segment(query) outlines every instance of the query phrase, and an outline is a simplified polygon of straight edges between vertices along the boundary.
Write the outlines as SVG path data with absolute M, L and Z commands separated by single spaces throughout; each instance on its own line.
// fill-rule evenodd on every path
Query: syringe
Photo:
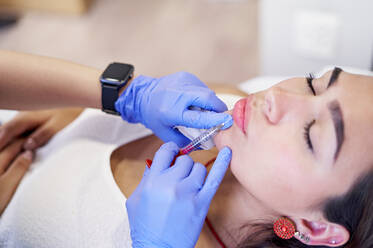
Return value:
M 183 154 L 188 154 L 193 151 L 198 149 L 202 144 L 206 142 L 212 138 L 216 135 L 218 131 L 220 131 L 223 126 L 224 128 L 225 123 L 223 123 L 219 125 L 211 128 L 204 132 L 196 138 L 191 141 L 188 145 L 180 149 L 180 152 Z
M 196 138 L 192 140 L 189 144 L 179 150 L 179 152 L 175 157 L 171 165 L 172 166 L 178 156 L 189 154 L 191 152 L 198 149 L 201 145 L 215 136 L 227 123 L 223 123 L 219 125 L 211 128 L 204 132 Z M 152 161 L 153 160 L 147 159 L 146 158 L 146 163 L 149 169 L 151 167 Z

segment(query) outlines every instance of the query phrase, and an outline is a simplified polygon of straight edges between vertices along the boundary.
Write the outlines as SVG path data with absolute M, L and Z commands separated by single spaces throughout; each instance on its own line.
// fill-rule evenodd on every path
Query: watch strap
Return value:
M 118 96 L 120 88 L 117 87 L 117 86 L 105 84 L 101 84 L 102 88 L 102 111 L 103 111 L 107 113 L 116 115 L 120 115 L 120 113 L 116 111 L 115 107 L 115 103 L 118 98 Z

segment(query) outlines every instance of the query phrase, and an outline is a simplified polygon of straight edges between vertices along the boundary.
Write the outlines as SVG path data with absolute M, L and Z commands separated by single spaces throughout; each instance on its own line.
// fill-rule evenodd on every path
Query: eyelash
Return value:
M 306 124 L 304 128 L 304 137 L 306 142 L 309 149 L 313 152 L 313 146 L 310 137 L 310 130 L 311 126 L 315 123 L 315 120 L 312 120 L 312 121 Z M 314 78 L 314 76 L 311 72 L 307 78 L 306 76 L 306 82 L 313 95 L 316 96 L 316 93 L 312 83 Z
M 312 83 L 314 78 L 314 76 L 311 72 L 307 78 L 306 76 L 306 81 L 308 86 L 312 92 L 313 95 L 316 95 L 316 93 Z
M 310 132 L 309 132 L 311 127 L 315 122 L 315 120 L 312 120 L 312 121 L 306 124 L 304 128 L 304 137 L 309 148 L 313 153 L 313 147 L 310 137 Z

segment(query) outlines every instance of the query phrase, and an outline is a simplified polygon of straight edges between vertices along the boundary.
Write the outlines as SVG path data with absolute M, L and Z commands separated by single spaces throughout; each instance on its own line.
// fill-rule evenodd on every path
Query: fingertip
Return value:
M 192 158 L 188 155 L 181 155 L 177 157 L 175 161 L 175 165 L 178 164 L 184 164 L 188 163 L 189 164 L 193 164 L 194 162 Z
M 230 148 L 226 146 L 224 147 L 219 151 L 218 158 L 219 160 L 230 161 L 232 156 L 232 152 Z
M 207 169 L 206 166 L 198 162 L 196 162 L 195 164 L 194 162 L 193 173 L 195 172 L 195 174 L 196 174 L 200 177 L 201 185 L 202 186 L 206 177 L 207 173 Z
M 180 155 L 182 156 L 178 156 L 175 161 L 174 166 L 169 169 L 172 174 L 172 178 L 177 179 L 175 180 L 180 180 L 189 176 L 193 168 L 194 162 L 192 158 L 190 156 L 186 155 Z
M 220 129 L 225 130 L 229 128 L 233 125 L 233 120 L 232 116 L 228 114 L 223 114 L 225 115 L 224 120 L 224 126 Z
M 231 150 L 228 146 L 224 146 L 221 150 L 220 152 L 225 155 L 229 155 L 233 152 Z
M 204 174 L 203 178 L 207 175 L 207 171 L 206 166 L 198 162 L 197 162 L 195 163 L 194 164 L 194 168 L 199 171 L 199 172 Z
M 223 130 L 227 129 L 232 126 L 233 122 L 233 119 L 231 115 L 226 113 L 218 113 L 212 112 L 210 117 L 206 115 L 206 119 L 209 119 L 212 126 L 217 126 L 223 124 L 224 124 L 222 128 L 221 126 L 221 130 Z M 208 128 L 210 128 L 209 126 Z
M 215 126 L 223 124 L 225 125 L 220 129 L 226 129 L 233 125 L 233 119 L 231 115 L 227 113 L 223 113 L 209 112 L 212 114 L 210 116 L 206 116 L 206 118 L 207 118 L 213 122 L 213 126 Z
M 221 99 L 216 96 L 216 94 L 214 94 L 214 97 L 215 101 L 210 101 L 214 103 L 213 108 L 216 112 L 217 112 L 221 113 L 226 111 L 228 110 L 227 106 Z
M 170 167 L 171 163 L 176 155 L 178 154 L 179 150 L 177 145 L 173 142 L 167 142 L 160 147 L 155 154 L 152 165 L 150 170 L 153 171 L 162 171 Z
M 207 174 L 207 170 L 205 166 L 203 164 L 196 162 L 195 162 L 188 178 L 189 182 L 193 184 L 191 185 L 194 186 L 196 190 L 200 190 L 202 187 Z
M 161 147 L 162 150 L 177 151 L 179 150 L 178 146 L 175 142 L 171 141 L 168 142 L 163 144 Z
M 24 149 L 27 150 L 35 150 L 33 149 L 37 148 L 37 144 L 34 138 L 28 138 L 25 143 L 24 145 Z
M 30 150 L 26 150 L 28 151 L 23 152 L 21 156 L 25 159 L 29 161 L 32 161 L 33 159 L 33 152 L 30 151 Z
M 227 106 L 223 101 L 218 98 L 218 99 L 221 103 L 219 107 L 218 106 L 217 111 L 222 112 L 224 112 L 228 110 Z

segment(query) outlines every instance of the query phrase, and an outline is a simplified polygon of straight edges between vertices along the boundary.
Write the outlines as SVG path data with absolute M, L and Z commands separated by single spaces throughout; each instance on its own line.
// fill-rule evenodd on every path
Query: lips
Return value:
M 233 110 L 233 118 L 235 123 L 241 130 L 245 135 L 248 123 L 250 119 L 251 108 L 250 104 L 252 99 L 252 95 L 249 96 L 249 97 L 241 99 L 238 101 L 236 103 Z

